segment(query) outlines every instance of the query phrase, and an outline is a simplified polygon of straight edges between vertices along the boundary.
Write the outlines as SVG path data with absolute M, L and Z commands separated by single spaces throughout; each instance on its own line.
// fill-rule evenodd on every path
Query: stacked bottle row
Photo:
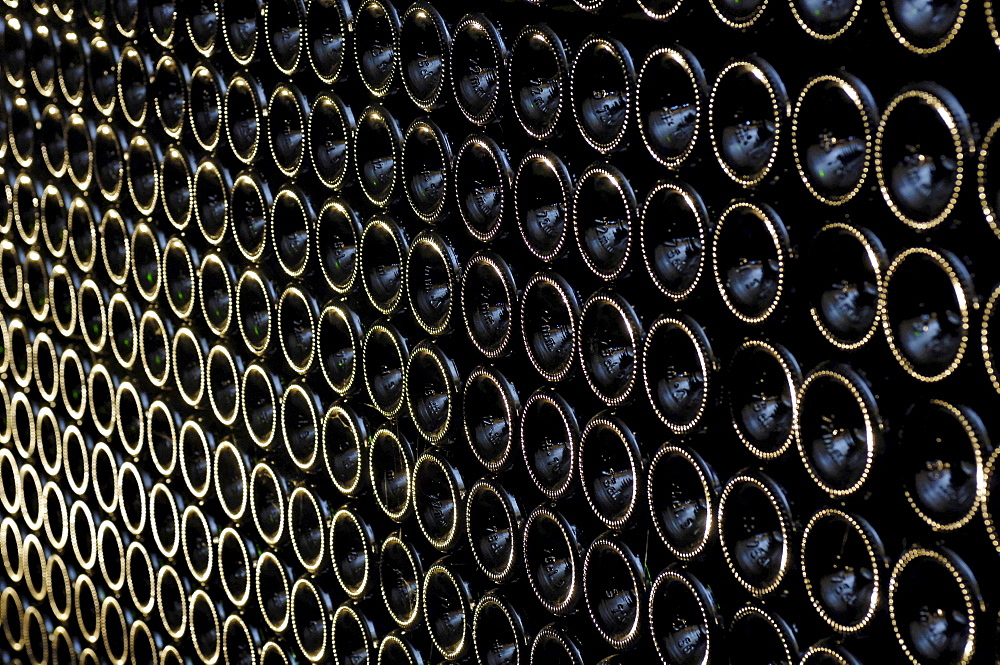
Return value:
M 416 3 L 275 0 L 267 3 L 7 3 L 0 37 L 4 50 L 0 279 L 4 429 L 0 434 L 0 539 L 7 582 L 0 585 L 0 621 L 11 656 L 29 662 L 465 662 L 866 662 L 889 652 L 919 664 L 990 658 L 994 646 L 995 454 L 989 441 L 995 340 L 993 133 L 996 110 L 947 71 L 994 46 L 963 24 L 965 7 L 942 5 L 919 27 L 905 3 L 814 9 L 793 2 L 791 33 L 765 4 L 584 7 L 494 3 L 481 15 Z M 929 57 L 896 78 L 873 67 L 861 44 L 904 55 L 894 39 Z M 802 59 L 759 40 L 772 32 L 802 42 Z

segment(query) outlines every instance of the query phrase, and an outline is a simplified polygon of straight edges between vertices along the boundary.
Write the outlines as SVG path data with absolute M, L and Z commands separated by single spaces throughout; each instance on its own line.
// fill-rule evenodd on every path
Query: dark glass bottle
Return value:
M 631 126 L 630 117 L 633 108 L 636 80 L 632 59 L 627 48 L 618 40 L 591 35 L 578 48 L 570 70 L 572 102 L 574 115 L 579 132 L 586 142 L 594 149 L 605 154 L 625 147 L 627 133 Z
M 814 76 L 806 84 L 797 99 L 792 118 L 792 146 L 799 175 L 808 190 L 819 200 L 830 205 L 840 205 L 850 200 L 862 190 L 871 163 L 874 131 L 877 126 L 877 109 L 869 89 L 856 77 L 847 73 Z
M 897 254 L 888 268 L 884 279 L 880 313 L 885 334 L 892 352 L 900 366 L 911 376 L 923 382 L 939 381 L 953 374 L 963 360 L 968 343 L 972 308 L 976 302 L 971 278 L 964 262 L 947 250 L 939 250 L 928 247 L 911 247 Z
M 451 37 L 447 24 L 436 8 L 429 2 L 419 0 L 408 7 L 402 19 L 399 37 L 400 65 L 403 84 L 412 102 L 426 112 L 444 106 L 445 101 L 442 97 L 446 83 L 445 79 L 451 42 Z
M 709 101 L 709 127 L 713 150 L 722 169 L 732 180 L 745 187 L 754 186 L 764 181 L 772 171 L 791 110 L 783 82 L 770 64 L 757 56 L 752 56 L 745 59 L 734 59 L 719 73 L 713 85 Z
M 883 451 L 883 423 L 872 389 L 867 381 L 850 367 L 840 364 L 824 363 L 813 369 L 804 380 L 798 394 L 798 414 L 795 420 L 795 434 L 800 455 L 807 471 L 814 481 L 831 496 L 847 496 L 861 489 L 872 476 L 876 459 Z
M 867 629 L 885 605 L 888 563 L 880 537 L 862 517 L 836 509 L 827 508 L 818 510 L 809 520 L 802 535 L 801 567 L 807 594 L 814 609 L 829 626 L 838 632 L 848 634 Z
M 552 28 L 544 24 L 536 24 L 524 27 L 514 40 L 509 57 L 510 93 L 515 114 L 524 132 L 535 139 L 546 140 L 557 134 L 566 99 L 569 95 L 568 74 L 569 66 L 566 52 L 561 39 Z
M 640 69 L 636 91 L 636 113 L 643 141 L 650 155 L 660 163 L 670 168 L 677 168 L 684 164 L 698 144 L 698 139 L 704 131 L 703 117 L 707 114 L 708 85 L 701 64 L 693 53 L 677 45 L 655 49 L 648 54 Z M 661 4 L 668 4 L 674 12 L 681 2 L 659 0 Z
M 975 150 L 974 138 L 966 111 L 951 92 L 936 83 L 923 82 L 906 85 L 885 107 L 875 138 L 875 170 L 879 187 L 887 206 L 899 220 L 914 229 L 925 230 L 937 227 L 952 214 L 956 206 L 963 181 L 965 162 L 972 158 Z
M 738 474 L 727 482 L 720 497 L 718 513 L 719 538 L 726 561 L 737 582 L 747 591 L 757 597 L 774 594 L 789 574 L 798 549 L 796 541 L 797 531 L 786 491 L 768 476 L 761 472 L 746 471 Z
M 449 56 L 452 89 L 460 111 L 471 123 L 482 126 L 494 122 L 500 118 L 501 89 L 504 83 L 504 69 L 507 63 L 507 48 L 497 27 L 485 14 L 476 13 L 463 16 L 454 26 Z
M 591 620 L 599 635 L 616 649 L 627 649 L 637 644 L 643 631 L 647 611 L 648 595 L 647 587 L 648 581 L 642 564 L 626 543 L 612 534 L 606 534 L 596 538 L 587 549 L 583 567 L 583 593 Z

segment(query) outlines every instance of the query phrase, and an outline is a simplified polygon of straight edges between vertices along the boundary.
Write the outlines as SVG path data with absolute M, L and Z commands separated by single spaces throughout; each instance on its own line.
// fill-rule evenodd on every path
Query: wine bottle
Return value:
M 583 561 L 584 551 L 577 538 L 577 528 L 555 509 L 541 504 L 530 513 L 525 522 L 523 540 L 523 557 L 529 582 L 540 604 L 552 614 L 563 616 L 574 612 L 581 595 Z
M 498 28 L 485 14 L 471 13 L 464 15 L 454 26 L 449 55 L 452 89 L 460 111 L 468 121 L 481 126 L 497 121 L 501 115 L 499 107 L 507 57 L 507 50 Z
M 521 313 L 521 330 L 530 361 L 537 371 L 548 381 L 557 382 L 566 378 L 572 372 L 577 346 L 576 332 L 580 315 L 580 306 L 575 292 L 566 280 L 556 272 L 548 271 L 536 273 L 528 280 L 522 291 L 520 307 Z
M 854 227 L 838 221 L 824 226 L 814 237 L 809 248 L 805 265 L 810 266 L 806 281 L 810 303 L 810 315 L 823 337 L 838 349 L 855 350 L 867 344 L 876 333 L 879 326 L 879 291 L 888 262 L 885 250 L 880 240 L 868 229 Z
M 518 501 L 497 479 L 482 478 L 469 489 L 466 510 L 465 531 L 476 565 L 493 583 L 504 584 L 515 578 L 520 573 L 519 559 L 522 555 L 520 544 L 523 534 L 524 522 Z
M 394 521 L 401 522 L 410 516 L 413 507 L 410 498 L 414 461 L 413 448 L 404 435 L 395 433 L 385 428 L 381 428 L 373 434 L 368 446 L 367 464 L 371 486 L 377 503 L 384 513 Z
M 240 392 L 241 400 L 240 408 L 246 419 L 246 430 L 252 441 L 261 448 L 268 449 L 273 445 L 278 425 L 276 421 L 279 401 L 283 393 L 283 387 L 277 375 L 273 373 L 264 365 L 258 362 L 248 366 L 242 378 L 242 384 Z
M 332 92 L 323 92 L 315 97 L 310 110 L 307 125 L 307 146 L 313 169 L 319 179 L 327 187 L 339 191 L 347 184 L 349 176 L 350 147 L 355 137 L 356 127 L 353 111 L 341 98 Z M 318 0 L 310 4 L 314 6 L 324 1 Z
M 334 405 L 326 413 L 321 424 L 321 443 L 325 467 L 336 488 L 342 493 L 348 496 L 358 496 L 364 494 L 370 488 L 365 482 L 367 475 L 365 468 L 365 450 L 364 443 L 368 438 L 367 422 L 347 405 Z
M 190 591 L 190 584 L 179 575 L 174 567 L 168 564 L 161 567 L 156 574 L 156 602 L 159 618 L 165 630 L 170 637 L 176 640 L 181 638 L 186 633 Z
M 191 191 L 194 201 L 193 209 L 198 226 L 202 236 L 209 244 L 218 245 L 224 240 L 229 222 L 230 201 L 233 188 L 233 183 L 229 170 L 213 157 L 207 157 L 200 161 L 195 172 Z M 243 207 L 242 213 L 246 215 L 253 199 L 238 196 L 237 200 Z
M 268 3 L 267 10 L 263 12 L 264 28 L 267 39 L 267 44 L 272 64 L 284 75 L 291 76 L 305 67 L 306 56 L 303 52 L 303 42 L 302 35 L 306 30 L 306 8 L 304 0 L 279 0 Z
M 26 169 L 30 168 L 35 162 L 36 154 L 40 153 L 40 143 L 37 139 L 35 128 L 41 117 L 38 106 L 32 98 L 19 96 L 5 103 L 8 120 L 7 137 L 10 148 L 11 155 L 19 166 Z
M 454 362 L 433 342 L 425 340 L 412 349 L 407 361 L 404 381 L 407 411 L 419 434 L 431 443 L 441 443 L 449 441 L 454 434 L 455 423 L 459 418 L 459 402 L 460 378 Z
M 649 154 L 660 163 L 669 168 L 678 168 L 684 164 L 698 145 L 697 141 L 703 132 L 702 118 L 706 109 L 708 87 L 704 71 L 697 57 L 686 48 L 676 46 L 656 48 L 647 55 L 640 69 L 636 91 L 636 112 L 643 141 Z M 681 2 L 672 0 L 658 0 L 661 8 L 654 10 L 657 18 L 664 18 L 677 10 Z M 647 14 L 652 10 L 643 7 Z
M 268 248 L 267 235 L 269 220 L 274 210 L 274 199 L 268 181 L 257 171 L 251 168 L 243 171 L 235 178 L 229 191 L 228 207 L 219 212 L 229 218 L 233 227 L 233 235 L 240 253 L 246 261 L 259 262 Z M 226 187 L 219 187 L 217 183 L 209 186 L 211 190 L 221 194 Z M 215 206 L 223 205 L 217 198 Z M 196 198 L 199 193 L 196 188 Z
M 205 391 L 205 360 L 209 350 L 207 342 L 203 339 L 199 338 L 190 327 L 185 326 L 176 331 L 172 340 L 171 363 L 173 369 L 175 381 L 182 400 L 191 407 L 199 408 L 202 404 Z
M 674 565 L 666 568 L 656 577 L 649 592 L 648 616 L 655 649 L 663 662 L 678 665 L 690 665 L 713 662 L 716 658 L 724 658 L 725 646 L 722 618 L 712 590 L 689 570 L 682 566 Z
M 229 615 L 223 623 L 221 640 L 222 644 L 221 650 L 225 665 L 234 665 L 238 663 L 244 663 L 253 659 L 257 654 L 257 644 L 259 640 L 259 632 L 252 623 L 249 627 L 246 621 L 239 615 Z
M 966 7 L 960 2 L 948 2 L 936 7 L 931 11 L 915 11 L 915 7 L 909 2 L 890 3 L 882 1 L 881 4 L 883 15 L 895 39 L 912 52 L 923 55 L 939 52 L 955 39 L 964 21 Z
M 181 541 L 180 515 L 178 505 L 183 506 L 176 490 L 162 483 L 157 483 L 152 488 L 149 498 L 149 517 L 150 523 L 156 525 L 152 530 L 152 541 L 161 555 L 168 561 L 173 561 L 180 551 Z
M 275 86 L 267 106 L 267 124 L 269 144 L 272 157 L 279 171 L 288 178 L 298 177 L 308 167 L 309 163 L 306 158 L 307 143 L 306 132 L 308 120 L 309 104 L 305 96 L 294 84 L 285 83 Z M 297 0 L 288 4 L 296 4 Z
M 444 557 L 429 567 L 424 577 L 422 588 L 422 603 L 424 617 L 432 643 L 439 653 L 447 659 L 461 658 L 469 651 L 472 630 L 474 591 L 460 573 L 461 565 L 449 557 Z
M 421 588 L 424 578 L 424 571 L 419 553 L 412 545 L 403 540 L 402 532 L 397 532 L 390 535 L 381 542 L 378 559 L 378 569 L 380 589 L 385 608 L 394 622 L 403 630 L 411 629 L 419 625 L 422 620 L 421 597 Z
M 314 575 L 324 572 L 331 564 L 331 547 L 326 543 L 329 537 L 332 542 L 333 534 L 328 532 L 330 521 L 330 509 L 326 500 L 313 488 L 307 485 L 299 485 L 292 490 L 288 500 L 288 512 L 287 516 L 289 535 L 296 558 L 307 573 Z
M 197 300 L 196 290 L 198 277 L 196 266 L 200 263 L 197 252 L 192 247 L 179 237 L 175 235 L 168 240 L 163 252 L 163 267 L 162 271 L 165 276 L 165 287 L 168 305 L 177 318 L 181 320 L 190 320 Z
M 542 140 L 550 139 L 557 134 L 565 100 L 568 95 L 568 77 L 569 65 L 566 51 L 558 34 L 546 24 L 536 24 L 524 27 L 514 40 L 509 57 L 510 92 L 514 111 L 522 129 L 531 137 Z
M 701 559 L 716 539 L 718 526 L 716 516 L 721 486 L 712 467 L 693 448 L 666 443 L 655 454 L 650 464 L 646 485 L 650 512 L 655 529 L 671 554 L 684 561 Z
M 984 468 L 985 452 L 991 448 L 985 428 L 977 413 L 966 406 L 934 399 L 929 402 L 918 401 L 908 409 L 898 434 L 899 442 L 907 451 L 907 459 L 900 464 L 904 483 L 904 492 L 907 502 L 920 519 L 937 531 L 952 531 L 970 522 L 979 511 L 981 501 L 986 492 Z
M 371 304 L 384 315 L 389 316 L 396 312 L 404 302 L 404 279 L 406 272 L 406 263 L 410 243 L 405 230 L 393 217 L 383 213 L 377 213 L 368 220 L 361 235 L 359 255 L 362 284 Z
M 125 157 L 124 153 L 125 139 L 124 133 L 107 122 L 102 122 L 95 131 L 93 142 L 93 168 L 94 180 L 105 200 L 111 203 L 118 203 L 125 178 Z
M 898 253 L 886 271 L 880 303 L 880 318 L 891 350 L 899 365 L 912 377 L 923 382 L 937 382 L 953 374 L 963 360 L 968 343 L 971 311 L 976 302 L 972 281 L 965 264 L 951 252 L 927 247 L 910 247 Z
M 337 295 L 347 295 L 355 289 L 359 263 L 357 255 L 362 235 L 362 228 L 358 215 L 347 201 L 338 197 L 332 197 L 324 202 L 317 215 L 316 228 L 317 249 L 321 270 L 327 284 Z
M 229 0 L 221 3 L 220 11 L 223 27 L 223 38 L 230 56 L 237 64 L 245 66 L 249 65 L 257 59 L 257 51 L 259 44 L 259 33 L 264 32 L 264 4 L 255 0 L 244 2 Z
M 423 0 L 418 0 L 408 7 L 401 21 L 399 36 L 400 69 L 404 86 L 411 101 L 427 113 L 446 104 L 441 98 L 444 91 L 445 78 L 451 41 L 451 36 L 445 20 L 432 4 Z
M 628 401 L 638 373 L 636 366 L 643 335 L 642 324 L 632 307 L 623 297 L 611 291 L 600 290 L 594 293 L 583 306 L 580 319 L 581 363 L 584 376 L 594 393 L 607 405 L 616 406 Z
M 803 381 L 798 394 L 798 411 L 794 424 L 795 435 L 801 458 L 810 477 L 825 491 L 832 496 L 847 496 L 860 490 L 872 476 L 876 459 L 883 451 L 884 424 L 872 388 L 864 378 L 851 368 L 843 364 L 823 363 L 812 370 Z
M 402 136 L 398 123 L 388 110 L 380 105 L 370 105 L 364 109 L 358 117 L 356 130 L 353 138 L 355 163 L 357 174 L 364 194 L 374 206 L 385 207 L 398 194 L 396 187 L 402 150 Z M 378 0 L 371 0 L 372 4 Z
M 191 44 L 199 54 L 207 58 L 213 55 L 217 46 L 219 17 L 217 9 L 217 3 L 212 1 L 188 0 L 182 0 L 181 10 L 186 20 L 186 28 Z
M 222 131 L 222 117 L 225 109 L 224 96 L 226 85 L 221 75 L 213 65 L 206 61 L 202 61 L 193 68 L 188 86 L 189 115 L 195 141 L 205 152 L 213 152 L 218 146 Z
M 375 408 L 386 417 L 394 417 L 404 406 L 405 375 L 409 350 L 406 341 L 391 323 L 375 323 L 366 331 L 362 351 L 361 366 L 366 388 Z
M 134 128 L 141 129 L 146 121 L 148 106 L 148 91 L 153 64 L 149 56 L 134 44 L 128 44 L 122 50 L 118 60 L 116 77 L 118 104 L 124 115 L 126 122 Z
M 172 323 L 168 318 L 166 322 L 156 310 L 146 310 L 139 321 L 137 339 L 139 348 L 138 352 L 146 379 L 154 387 L 161 388 L 165 386 L 170 378 L 171 354 L 172 341 L 174 330 Z
M 333 658 L 335 662 L 367 662 L 375 663 L 377 639 L 375 625 L 360 610 L 348 602 L 346 602 L 336 609 L 332 621 L 331 634 Z
M 270 344 L 274 331 L 273 322 L 276 297 L 274 288 L 270 280 L 260 272 L 251 269 L 243 273 L 236 286 L 235 316 L 238 323 L 241 336 L 247 349 L 258 356 L 264 355 L 271 348 Z
M 791 259 L 789 238 L 783 223 L 775 211 L 765 204 L 735 202 L 725 210 L 716 224 L 713 241 L 713 268 L 716 285 L 728 309 L 742 322 L 755 325 L 765 322 L 775 313 L 787 289 L 789 263 Z
M 586 266 L 596 275 L 607 282 L 627 275 L 632 243 L 632 237 L 638 214 L 635 196 L 628 179 L 616 167 L 604 162 L 595 162 L 586 168 L 575 184 L 573 195 L 573 224 L 578 246 Z
M 505 203 L 512 199 L 512 171 L 505 152 L 501 146 L 484 134 L 471 134 L 462 144 L 455 159 L 455 191 L 460 214 L 470 235 L 481 242 L 490 242 L 505 233 L 503 222 L 506 215 Z
M 759 604 L 748 603 L 737 610 L 729 624 L 726 641 L 729 653 L 740 653 L 747 663 L 762 665 L 783 661 L 789 663 L 798 662 L 799 654 L 798 638 L 795 629 L 779 614 Z
M 479 352 L 489 358 L 498 358 L 509 353 L 513 337 L 512 321 L 518 294 L 513 273 L 507 263 L 500 255 L 488 250 L 481 250 L 472 256 L 464 267 L 461 286 L 463 320 L 470 340 Z
M 428 333 L 437 336 L 449 332 L 453 325 L 453 298 L 459 277 L 460 269 L 454 249 L 445 237 L 433 230 L 423 230 L 411 243 L 406 261 L 405 288 L 410 309 L 418 325 Z
M 557 154 L 546 149 L 528 151 L 522 159 L 515 174 L 513 186 L 515 209 L 521 234 L 528 249 L 536 257 L 544 261 L 552 261 L 563 254 L 567 236 L 567 221 L 573 198 L 573 184 L 569 171 L 561 158 Z
M 756 55 L 743 59 L 734 59 L 723 68 L 713 84 L 709 100 L 709 127 L 713 151 L 722 170 L 735 182 L 745 187 L 755 186 L 765 181 L 773 169 L 791 109 L 783 82 L 770 64 Z M 740 5 L 740 11 L 754 8 Z M 758 5 L 761 13 L 766 2 Z
M 627 649 L 636 644 L 641 634 L 648 603 L 648 581 L 642 565 L 637 557 L 625 542 L 610 534 L 605 534 L 594 540 L 586 551 L 583 567 L 583 593 L 591 620 L 598 633 L 605 641 L 616 649 Z
M 397 82 L 396 71 L 399 65 L 399 39 L 401 24 L 398 14 L 392 3 L 381 0 L 364 0 L 355 13 L 353 24 L 355 60 L 363 84 L 371 95 L 381 98 L 393 91 Z
M 85 117 L 79 113 L 70 113 L 67 119 L 66 132 L 66 140 L 68 164 L 67 173 L 72 183 L 80 190 L 88 189 L 93 179 L 94 152 L 93 147 L 93 137 L 96 130 L 96 126 L 91 119 Z
M 258 462 L 251 472 L 249 502 L 253 521 L 259 535 L 266 544 L 273 546 L 286 542 L 288 537 L 286 518 L 287 486 L 284 476 L 278 474 L 267 462 Z M 278 632 L 282 631 L 272 625 L 272 629 Z M 258 566 L 262 565 L 258 559 Z M 260 589 L 258 584 L 258 594 Z
M 498 588 L 479 598 L 476 603 L 472 618 L 471 635 L 474 653 L 480 662 L 488 662 L 505 658 L 513 659 L 517 662 L 524 662 L 528 656 L 528 642 L 524 620 L 512 603 L 508 595 Z
M 797 529 L 787 494 L 784 489 L 763 472 L 743 471 L 731 478 L 724 487 L 719 501 L 718 516 L 719 539 L 728 567 L 738 583 L 757 598 L 773 594 L 783 583 L 791 568 L 798 548 L 794 540 Z
M 60 31 L 59 36 L 58 65 L 56 69 L 56 74 L 59 90 L 64 100 L 71 106 L 76 107 L 80 106 L 84 96 L 84 88 L 87 75 L 87 51 L 89 44 L 84 36 L 80 35 L 72 26 L 64 26 Z
M 378 652 L 377 665 L 424 665 L 424 658 L 420 651 L 415 648 L 402 631 L 393 631 L 383 637 L 379 645 Z
M 801 565 L 806 591 L 813 607 L 826 624 L 838 632 L 848 634 L 864 630 L 871 624 L 885 603 L 888 562 L 881 539 L 864 518 L 837 509 L 825 508 L 814 513 L 803 530 L 801 550 Z
M 126 370 L 131 370 L 137 358 L 138 348 L 138 322 L 141 316 L 141 307 L 135 302 L 131 302 L 120 292 L 113 295 L 108 304 L 108 329 L 112 352 L 119 365 Z
M 450 462 L 447 453 L 435 446 L 423 454 L 415 462 L 411 484 L 413 509 L 418 526 L 432 546 L 442 552 L 446 552 L 463 544 L 458 534 L 466 512 L 466 490 L 460 471 Z
M 840 205 L 852 199 L 862 190 L 872 157 L 873 131 L 877 124 L 877 109 L 869 89 L 856 77 L 845 72 L 833 75 L 821 75 L 810 78 L 799 95 L 792 116 L 792 148 L 800 178 L 810 193 L 822 202 L 831 205 Z M 793 12 L 798 3 L 792 2 Z
M 599 152 L 606 154 L 625 147 L 626 135 L 631 124 L 629 117 L 633 107 L 636 81 L 636 77 L 632 60 L 628 50 L 619 40 L 591 35 L 579 46 L 570 70 L 572 107 L 578 130 L 588 145 Z
M 215 449 L 212 470 L 212 483 L 215 487 L 219 503 L 227 517 L 236 523 L 244 519 L 249 502 L 250 456 L 231 441 L 224 441 Z M 220 562 L 222 558 L 220 541 Z M 239 579 L 233 579 L 234 585 Z M 248 547 L 247 552 L 252 551 Z
M 570 634 L 565 627 L 558 623 L 550 623 L 539 630 L 531 641 L 529 661 L 530 665 L 540 665 L 553 662 L 563 663 L 567 665 L 584 665 L 583 655 L 577 642 Z
M 229 80 L 224 100 L 226 131 L 227 138 L 234 154 L 242 162 L 249 165 L 261 158 L 260 149 L 265 128 L 265 119 L 268 114 L 268 106 L 263 87 L 252 74 L 240 71 L 234 74 Z M 235 3 L 229 3 L 223 7 L 228 7 Z
M 203 500 L 207 495 L 211 487 L 212 477 L 212 450 L 216 447 L 215 434 L 210 430 L 206 430 L 197 420 L 189 419 L 183 423 L 178 435 L 178 458 L 185 488 L 190 496 L 197 500 Z
M 621 529 L 635 522 L 640 506 L 641 496 L 645 493 L 646 463 L 632 430 L 624 421 L 609 412 L 601 412 L 590 419 L 581 434 L 577 459 L 578 472 L 585 499 L 597 518 L 610 529 Z
M 84 51 L 85 55 L 87 86 L 90 92 L 91 103 L 100 114 L 106 116 L 111 116 L 115 108 L 116 102 L 116 86 L 115 77 L 119 55 L 119 48 L 103 36 L 99 34 L 91 38 L 88 47 Z M 23 87 L 23 76 L 20 76 L 22 83 L 17 83 L 11 78 L 13 73 L 17 76 L 19 60 L 15 52 L 11 61 L 14 66 L 5 67 L 8 79 L 15 88 Z
M 309 60 L 313 71 L 324 84 L 334 84 L 348 76 L 344 63 L 352 38 L 353 16 L 350 4 L 345 0 L 319 0 L 308 2 L 305 26 Z
M 296 382 L 287 386 L 280 402 L 280 417 L 282 435 L 288 455 L 298 470 L 310 474 L 318 471 L 322 463 L 320 446 L 321 436 L 320 430 L 323 405 L 318 395 L 304 382 Z
M 185 562 L 194 580 L 203 583 L 208 580 L 216 566 L 214 548 L 214 542 L 218 537 L 218 531 L 214 519 L 195 506 L 189 504 L 184 510 L 181 520 L 181 539 Z
M 330 536 L 330 554 L 336 579 L 343 591 L 353 600 L 363 599 L 371 595 L 375 585 L 376 545 L 374 533 L 371 527 L 355 507 L 348 504 L 338 509 L 332 517 Z
M 452 179 L 451 171 L 453 159 L 449 140 L 447 136 L 431 118 L 422 117 L 413 121 L 405 132 L 401 156 L 404 186 L 408 202 L 416 215 L 425 221 L 433 223 L 446 216 L 447 197 Z M 420 6 L 419 2 L 413 6 Z
M 516 389 L 501 372 L 493 367 L 478 366 L 471 371 L 465 381 L 462 398 L 463 431 L 473 454 L 484 467 L 493 472 L 498 472 L 508 469 L 513 465 L 516 454 L 514 446 L 518 438 L 517 421 L 521 405 Z
M 209 596 L 206 591 L 199 589 L 190 594 L 189 599 L 188 621 L 191 625 L 190 633 L 195 655 L 203 662 L 216 662 L 221 655 L 222 629 L 222 618 L 224 610 L 220 601 Z
M 286 365 L 295 372 L 301 375 L 309 374 L 317 354 L 320 318 L 318 305 L 312 295 L 303 288 L 295 285 L 288 285 L 280 296 L 276 308 L 276 322 L 280 344 Z
M 897 218 L 911 228 L 925 230 L 937 227 L 951 215 L 957 203 L 963 180 L 964 163 L 974 155 L 975 145 L 972 130 L 965 110 L 952 93 L 937 83 L 923 82 L 906 85 L 885 107 L 875 136 L 874 161 L 878 185 L 889 208 Z
M 287 631 L 289 627 L 291 578 L 292 574 L 290 567 L 273 552 L 265 551 L 258 557 L 254 566 L 254 592 L 257 606 L 267 627 L 276 634 L 281 635 Z
M 914 545 L 903 553 L 892 569 L 888 590 L 888 606 L 893 629 L 900 648 L 911 662 L 930 661 L 945 659 L 972 660 L 982 639 L 977 630 L 978 618 L 984 614 L 986 607 L 974 574 L 957 554 L 944 547 L 929 549 Z
M 699 425 L 711 404 L 712 388 L 718 366 L 707 335 L 698 323 L 685 314 L 677 318 L 662 316 L 649 327 L 643 350 L 643 379 L 650 404 L 656 414 L 671 430 L 680 433 L 692 430 Z
M 180 139 L 183 131 L 185 117 L 189 109 L 187 103 L 186 94 L 189 84 L 190 73 L 186 64 L 175 59 L 170 53 L 160 55 L 154 69 L 153 80 L 149 87 L 152 104 L 161 128 L 167 136 L 175 140 Z M 67 84 L 60 83 L 68 100 L 72 104 L 72 99 L 80 95 L 74 91 L 82 86 L 82 78 L 80 83 L 72 82 L 81 76 L 75 73 L 75 69 L 69 70 L 73 77 Z
M 39 141 L 39 149 L 46 171 L 54 178 L 61 178 L 65 175 L 68 168 L 68 156 L 66 140 L 66 117 L 57 104 L 50 103 L 41 111 L 37 133 Z
M 198 270 L 199 281 L 197 290 L 203 317 L 210 331 L 219 338 L 228 336 L 234 308 L 233 290 L 236 282 L 233 264 L 217 252 L 205 254 Z

